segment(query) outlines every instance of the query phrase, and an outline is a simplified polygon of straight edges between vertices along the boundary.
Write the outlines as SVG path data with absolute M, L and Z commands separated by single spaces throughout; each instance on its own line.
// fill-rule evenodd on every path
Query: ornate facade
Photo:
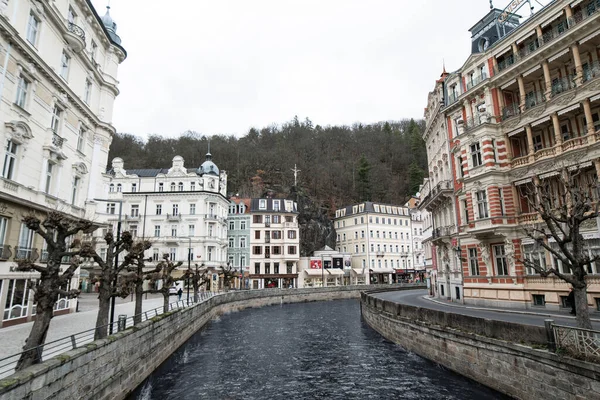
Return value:
M 26 1 L 5 0 L 0 2 L 0 114 L 1 118 L 0 137 L 1 148 L 0 169 L 0 302 L 3 312 L 0 327 L 30 320 L 36 311 L 32 292 L 27 289 L 27 281 L 39 277 L 34 273 L 21 273 L 14 270 L 16 258 L 29 258 L 44 262 L 45 242 L 21 223 L 22 216 L 33 210 L 40 213 L 57 209 L 77 217 L 94 219 L 92 200 L 100 191 L 102 173 L 106 165 L 109 147 L 115 130 L 112 124 L 113 102 L 118 93 L 117 69 L 127 56 L 116 33 L 116 25 L 107 11 L 103 18 L 98 15 L 88 0 Z M 77 303 L 73 300 L 59 299 L 56 313 L 74 311 Z M 77 289 L 79 277 L 79 271 L 70 284 Z
M 450 242 L 460 246 L 465 302 L 483 305 L 498 305 L 517 308 L 542 307 L 557 309 L 563 308 L 570 286 L 556 278 L 542 278 L 524 267 L 521 260 L 530 259 L 545 265 L 555 265 L 564 272 L 559 261 L 527 240 L 523 227 L 540 222 L 538 214 L 531 210 L 527 199 L 528 189 L 534 181 L 549 180 L 567 170 L 578 169 L 583 180 L 596 183 L 600 167 L 600 66 L 599 62 L 600 28 L 600 3 L 596 0 L 579 1 L 555 0 L 521 23 L 517 16 L 501 17 L 502 11 L 494 9 L 471 29 L 473 52 L 458 71 L 446 75 L 441 83 L 436 84 L 435 104 L 430 103 L 427 110 L 428 120 L 437 120 L 444 129 L 451 156 L 446 160 L 442 159 L 442 166 L 452 171 L 451 191 L 458 221 L 458 231 L 451 235 Z M 600 266 L 592 265 L 588 278 L 588 304 L 595 308 L 600 307 Z M 587 227 L 584 233 L 588 250 L 592 253 L 600 250 L 598 228 L 594 222 Z

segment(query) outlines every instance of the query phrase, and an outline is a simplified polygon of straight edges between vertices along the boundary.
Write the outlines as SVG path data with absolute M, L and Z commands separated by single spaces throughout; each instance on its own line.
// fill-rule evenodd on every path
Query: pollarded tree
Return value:
M 234 279 L 236 274 L 236 269 L 235 271 L 229 262 L 225 266 L 221 266 L 221 272 L 223 279 L 223 285 L 225 290 L 229 290 L 231 286 L 231 284 Z
M 23 222 L 28 228 L 42 237 L 46 244 L 48 258 L 45 266 L 37 264 L 33 259 L 17 259 L 17 270 L 28 272 L 38 272 L 41 277 L 28 287 L 33 290 L 36 307 L 36 317 L 20 358 L 15 369 L 18 371 L 41 361 L 41 352 L 37 348 L 45 343 L 46 338 L 51 320 L 54 314 L 54 307 L 61 296 L 67 298 L 76 298 L 79 294 L 79 290 L 70 288 L 71 280 L 81 262 L 80 253 L 80 241 L 74 238 L 79 232 L 90 233 L 96 228 L 91 221 L 75 218 L 57 211 L 52 211 L 42 220 L 33 214 L 23 217 Z M 61 264 L 64 257 L 70 257 L 69 266 L 61 272 Z
M 146 292 L 153 293 L 161 293 L 164 299 L 163 308 L 164 312 L 167 312 L 169 308 L 169 290 L 175 281 L 174 277 L 172 275 L 175 269 L 182 265 L 182 261 L 174 262 L 169 259 L 169 254 L 164 254 L 162 260 L 158 262 L 154 269 L 145 273 L 145 278 L 149 280 L 156 287 L 160 281 L 162 286 L 158 289 L 151 289 Z
M 183 279 L 191 281 L 194 293 L 194 302 L 198 302 L 198 295 L 200 287 L 206 285 L 211 282 L 211 277 L 208 271 L 204 266 L 204 264 L 200 265 L 196 264 L 194 268 L 190 268 L 183 274 Z
M 529 199 L 530 207 L 537 212 L 543 221 L 540 225 L 525 229 L 526 235 L 534 240 L 537 245 L 542 247 L 563 264 L 563 272 L 554 265 L 550 266 L 542 265 L 539 261 L 521 260 L 525 266 L 533 269 L 543 277 L 553 275 L 570 284 L 573 288 L 577 323 L 578 327 L 592 329 L 588 308 L 586 276 L 592 264 L 600 259 L 600 255 L 590 256 L 586 248 L 586 242 L 581 233 L 582 227 L 586 221 L 594 220 L 599 215 L 599 204 L 593 196 L 597 189 L 597 184 L 589 180 L 578 171 L 569 171 L 565 168 L 556 179 L 538 180 L 533 184 Z
M 133 243 L 126 257 L 130 257 L 130 262 L 128 262 L 124 270 L 120 271 L 119 278 L 119 289 L 123 294 L 135 292 L 134 320 L 134 324 L 142 323 L 141 319 L 143 296 L 144 293 L 143 288 L 145 263 L 153 260 L 150 258 L 145 258 L 145 251 L 151 248 L 152 244 L 147 240 L 141 240 Z

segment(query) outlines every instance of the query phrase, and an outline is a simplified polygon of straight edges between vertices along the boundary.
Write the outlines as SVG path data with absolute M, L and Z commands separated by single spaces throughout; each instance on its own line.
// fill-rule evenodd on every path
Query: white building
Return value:
M 423 234 L 421 238 L 421 243 L 423 250 L 423 261 L 426 272 L 426 278 L 428 282 L 429 295 L 434 295 L 437 279 L 437 272 L 434 266 L 433 259 L 434 255 L 432 241 L 433 225 L 431 213 L 425 208 L 418 208 L 421 215 L 423 230 Z M 428 178 L 425 178 L 420 191 L 417 195 L 420 204 L 423 197 L 421 190 L 428 185 Z
M 116 33 L 116 25 L 107 12 L 101 19 L 88 0 L 24 1 L 0 1 L 0 114 L 2 121 L 0 132 L 1 153 L 0 198 L 0 304 L 4 305 L 0 326 L 6 326 L 30 320 L 33 312 L 33 293 L 27 289 L 27 281 L 39 277 L 34 273 L 21 273 L 14 270 L 15 258 L 29 258 L 44 262 L 45 242 L 21 223 L 22 216 L 33 209 L 40 213 L 56 209 L 78 217 L 93 217 L 93 204 L 85 202 L 100 193 L 101 176 L 107 162 L 108 151 L 115 129 L 112 124 L 113 104 L 118 92 L 117 69 L 127 56 Z M 59 299 L 56 308 L 57 314 L 76 310 L 76 300 Z M 79 277 L 78 271 L 70 284 L 77 289 Z
M 341 253 L 327 246 L 315 252 L 312 257 L 301 257 L 299 263 L 299 280 L 299 288 L 312 287 L 326 287 L 356 284 L 358 278 L 357 275 L 352 273 L 351 262 L 352 255 L 349 253 Z
M 421 282 L 425 282 L 426 268 L 425 251 L 423 243 L 424 231 L 424 223 L 425 225 L 424 217 L 428 211 L 424 210 L 419 210 L 417 207 L 419 201 L 417 197 L 413 197 L 406 205 L 409 209 L 411 219 L 412 239 L 412 250 L 413 264 L 412 277 L 415 281 L 417 279 Z
M 392 283 L 410 279 L 414 264 L 412 251 L 413 245 L 411 222 L 411 216 L 407 207 L 368 202 L 349 206 L 336 210 L 334 221 L 337 235 L 336 247 L 338 251 L 352 254 L 352 265 L 353 273 L 365 283 Z
M 152 247 L 147 254 L 155 262 L 160 260 L 163 254 L 169 254 L 172 260 L 185 262 L 183 268 L 187 269 L 188 255 L 190 264 L 203 264 L 209 268 L 222 268 L 227 262 L 227 222 L 229 203 L 226 197 L 227 175 L 225 171 L 220 171 L 213 161 L 211 154 L 207 153 L 205 162 L 198 168 L 186 168 L 182 157 L 178 156 L 174 157 L 170 168 L 156 169 L 136 169 L 126 170 L 122 158 L 112 159 L 112 167 L 105 176 L 104 192 L 102 203 L 97 212 L 103 222 L 107 222 L 116 227 L 121 210 L 122 231 L 128 230 L 137 238 L 151 240 Z M 105 253 L 105 249 L 100 242 L 99 247 L 100 254 Z
M 291 200 L 263 198 L 251 200 L 250 210 L 252 218 L 250 229 L 251 244 L 250 267 L 249 276 L 251 289 L 259 289 L 273 287 L 285 288 L 292 287 L 298 287 L 298 268 L 300 239 L 299 234 L 297 203 Z

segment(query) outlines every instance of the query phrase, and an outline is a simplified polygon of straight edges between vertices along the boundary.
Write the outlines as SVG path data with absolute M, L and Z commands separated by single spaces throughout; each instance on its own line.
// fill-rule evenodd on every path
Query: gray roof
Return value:
M 292 211 L 285 210 L 285 203 L 286 199 L 273 199 L 269 198 L 265 199 L 260 199 L 256 198 L 251 200 L 250 212 L 256 212 L 261 213 L 259 212 L 280 213 L 298 213 L 297 207 L 297 203 L 292 201 Z M 273 204 L 274 200 L 280 201 L 279 209 L 274 211 Z M 260 200 L 266 200 L 266 208 L 259 208 Z
M 158 169 L 133 169 L 125 170 L 126 174 L 131 175 L 136 175 L 139 177 L 155 177 L 161 174 L 167 174 L 170 168 L 160 168 Z M 187 173 L 196 173 L 196 168 L 187 168 Z M 107 171 L 107 174 L 114 175 L 114 171 L 111 167 L 111 169 Z
M 399 209 L 408 210 L 408 207 L 400 205 L 387 204 L 381 203 L 367 202 L 363 202 L 339 208 L 346 210 L 346 216 L 353 215 L 368 213 L 375 213 L 391 215 L 408 216 L 407 214 L 388 214 L 387 212 L 383 211 L 376 212 L 374 208 L 374 203 L 382 207 L 396 207 Z M 360 212 L 353 213 L 353 207 L 361 204 L 365 204 L 364 211 Z

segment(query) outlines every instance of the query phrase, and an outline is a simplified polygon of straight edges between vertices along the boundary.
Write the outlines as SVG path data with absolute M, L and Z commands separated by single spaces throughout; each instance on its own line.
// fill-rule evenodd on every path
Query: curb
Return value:
M 445 305 L 458 308 L 487 311 L 504 313 L 515 314 L 533 315 L 552 318 L 553 317 L 565 318 L 572 319 L 576 319 L 576 317 L 569 315 L 554 314 L 550 314 L 528 311 L 513 310 L 503 309 L 496 309 L 481 307 L 460 305 L 458 304 L 445 302 L 432 298 L 425 294 L 422 298 L 429 301 L 442 305 Z M 596 322 L 600 322 L 600 319 L 596 318 L 590 318 L 590 320 Z

